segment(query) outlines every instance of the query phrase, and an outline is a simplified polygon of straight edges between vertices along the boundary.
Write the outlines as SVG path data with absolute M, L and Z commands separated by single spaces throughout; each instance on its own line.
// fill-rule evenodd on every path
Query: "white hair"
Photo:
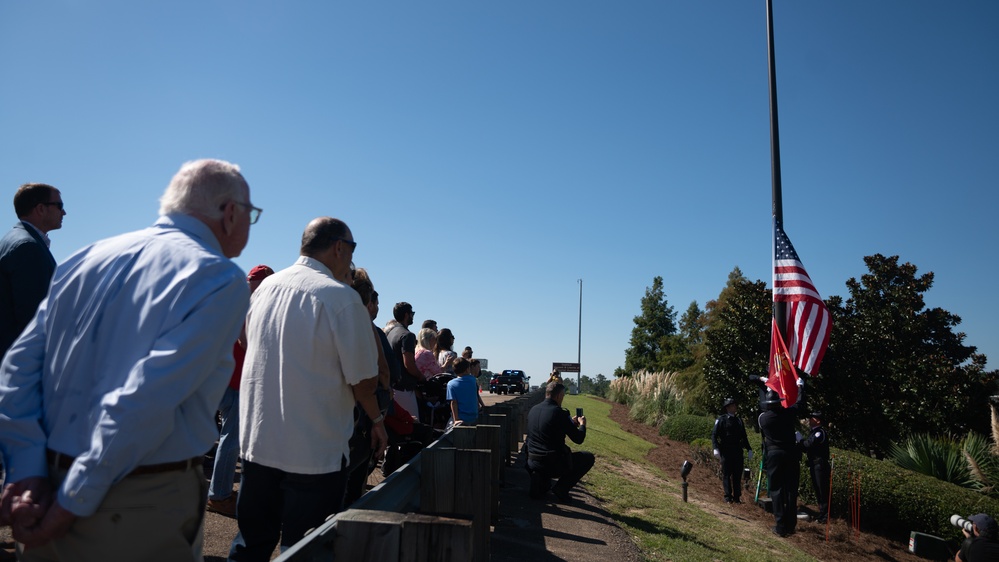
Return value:
M 225 161 L 212 159 L 202 159 L 184 163 L 172 179 L 160 200 L 160 215 L 175 213 L 200 216 L 210 219 L 216 219 L 222 217 L 222 209 L 227 202 L 234 201 L 249 204 L 249 188 L 237 165 Z
M 438 333 L 431 328 L 422 328 L 418 333 L 418 344 L 425 349 L 432 350 L 433 346 L 432 341 L 438 337 Z

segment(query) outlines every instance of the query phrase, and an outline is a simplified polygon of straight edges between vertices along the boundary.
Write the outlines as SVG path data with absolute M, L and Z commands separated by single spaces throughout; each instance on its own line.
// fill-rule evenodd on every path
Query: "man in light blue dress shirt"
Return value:
M 172 180 L 161 199 L 160 218 L 152 227 L 105 240 L 83 248 L 57 267 L 49 294 L 22 335 L 16 340 L 0 366 L 0 446 L 8 472 L 0 504 L 0 523 L 11 523 L 22 560 L 201 560 L 200 535 L 206 491 L 200 460 L 218 436 L 213 416 L 233 368 L 231 349 L 247 310 L 249 293 L 241 270 L 229 259 L 241 253 L 260 211 L 251 205 L 249 187 L 236 165 L 214 159 L 186 163 Z

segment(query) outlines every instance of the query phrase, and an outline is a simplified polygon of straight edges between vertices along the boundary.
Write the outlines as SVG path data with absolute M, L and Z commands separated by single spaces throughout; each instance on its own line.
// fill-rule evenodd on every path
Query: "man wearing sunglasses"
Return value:
M 240 445 L 243 462 L 236 512 L 239 531 L 230 548 L 230 562 L 267 562 L 278 543 L 284 551 L 342 507 L 348 473 L 349 441 L 353 432 L 355 401 L 371 420 L 371 449 L 378 460 L 385 453 L 387 435 L 375 393 L 378 382 L 378 347 L 372 332 L 370 316 L 358 293 L 351 286 L 352 259 L 357 245 L 346 223 L 331 217 L 319 217 L 310 222 L 303 233 L 299 259 L 294 264 L 272 276 L 254 293 L 246 321 L 246 353 L 239 393 Z
M 45 296 L 55 268 L 56 263 L 49 249 L 48 231 L 60 229 L 65 212 L 59 190 L 47 184 L 31 183 L 20 186 L 14 198 L 14 205 L 19 221 L 0 241 L 0 359 L 3 356 L 34 315 L 39 304 Z

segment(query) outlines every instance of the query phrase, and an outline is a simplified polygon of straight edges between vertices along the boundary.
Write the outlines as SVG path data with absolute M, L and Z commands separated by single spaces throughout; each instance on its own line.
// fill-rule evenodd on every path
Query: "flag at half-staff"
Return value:
M 768 385 L 780 395 L 786 407 L 792 405 L 797 401 L 797 373 L 794 367 L 810 375 L 816 375 L 828 345 L 832 324 L 830 313 L 819 295 L 779 221 L 774 221 L 774 253 L 773 298 L 775 303 L 786 303 L 786 317 L 783 328 L 777 323 L 782 320 L 775 317 L 773 323 Z M 781 338 L 781 333 L 786 334 L 786 338 Z

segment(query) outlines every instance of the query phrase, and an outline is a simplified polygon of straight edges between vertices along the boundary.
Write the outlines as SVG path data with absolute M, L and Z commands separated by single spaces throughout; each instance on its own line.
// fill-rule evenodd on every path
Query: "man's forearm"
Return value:
M 381 416 L 376 397 L 375 392 L 378 382 L 377 376 L 362 381 L 352 386 L 352 390 L 355 400 L 361 407 L 365 413 L 370 419 L 374 420 Z
M 422 376 L 416 363 L 415 356 L 413 353 L 403 353 L 403 365 L 406 371 L 411 375 L 419 380 L 422 380 Z

